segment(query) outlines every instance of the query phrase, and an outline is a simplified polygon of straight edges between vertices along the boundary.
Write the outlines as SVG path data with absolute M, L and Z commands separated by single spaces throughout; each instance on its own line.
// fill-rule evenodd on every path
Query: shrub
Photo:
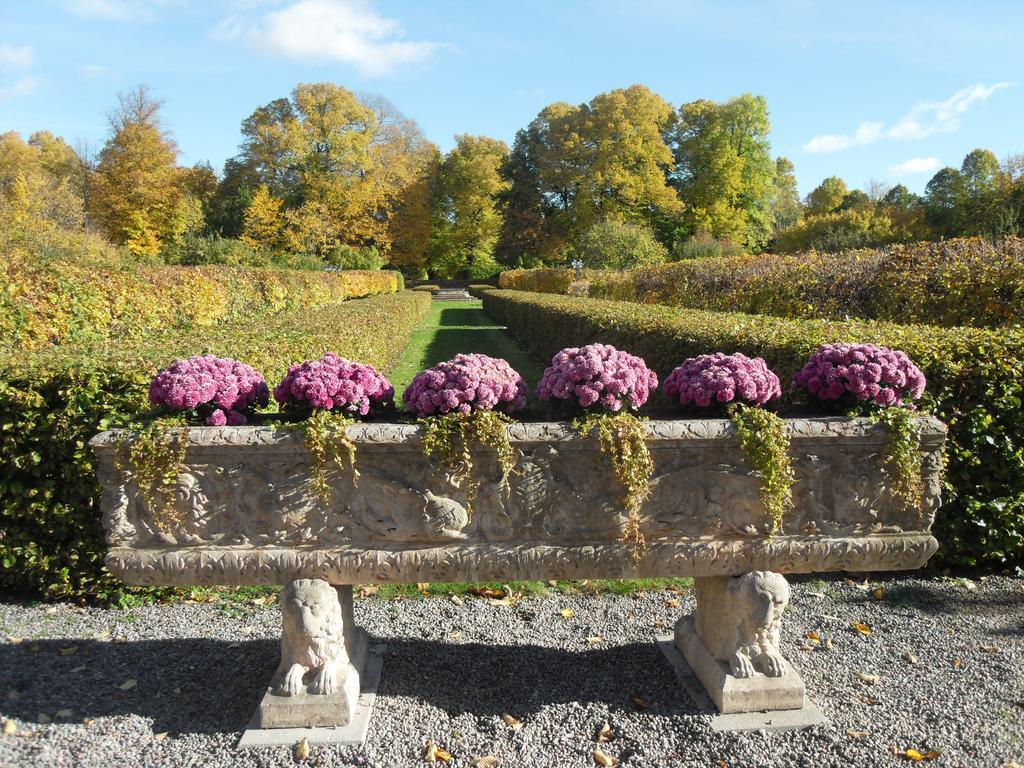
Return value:
M 220 426 L 226 424 L 237 425 L 244 424 L 256 408 L 264 408 L 268 405 L 269 391 L 264 378 L 249 365 L 230 358 L 220 358 L 213 355 L 201 355 L 175 361 L 154 378 L 149 389 L 149 403 L 177 412 L 189 412 L 211 425 Z
M 994 244 L 975 238 L 897 246 L 881 250 L 854 250 L 839 254 L 807 253 L 796 256 L 747 256 L 729 259 L 701 259 L 655 268 L 624 271 L 585 271 L 589 296 L 720 311 L 734 311 L 790 317 L 853 317 L 952 326 L 996 327 L 1020 324 L 1024 295 L 1024 238 L 1007 238 Z M 566 294 L 574 278 L 570 270 L 543 269 L 503 271 L 498 283 L 501 288 Z
M 286 375 L 274 389 L 274 398 L 283 410 L 298 415 L 307 415 L 313 409 L 331 410 L 367 416 L 372 408 L 386 408 L 393 405 L 394 389 L 388 380 L 372 365 L 348 360 L 333 353 L 327 353 L 318 360 L 309 360 L 290 366 Z
M 404 292 L 327 306 L 317 311 L 304 310 L 219 325 L 191 334 L 170 333 L 146 340 L 126 340 L 114 345 L 100 343 L 16 354 L 0 360 L 0 450 L 6 459 L 0 465 L 0 564 L 0 590 L 57 598 L 93 595 L 114 598 L 125 591 L 102 567 L 104 550 L 99 517 L 99 493 L 93 455 L 86 442 L 99 431 L 135 418 L 148 411 L 147 391 L 154 374 L 174 359 L 198 353 L 230 354 L 244 361 L 273 381 L 283 377 L 292 363 L 319 355 L 327 348 L 385 369 L 394 362 L 418 322 L 429 312 L 430 297 L 422 293 Z
M 697 259 L 702 258 L 717 258 L 741 256 L 743 252 L 742 246 L 729 240 L 714 238 L 710 233 L 702 231 L 689 238 L 679 240 L 674 244 L 671 255 L 673 261 Z
M 15 257 L 0 262 L 0 278 L 6 289 L 0 296 L 0 346 L 27 349 L 105 339 L 139 338 L 172 328 L 192 328 L 304 308 L 321 308 L 353 298 L 402 289 L 399 272 L 390 271 L 342 272 L 337 273 L 220 267 L 101 268 L 77 261 L 54 262 Z
M 432 292 L 440 290 L 440 286 L 433 284 L 425 284 L 416 286 L 411 290 L 419 291 Z
M 781 383 L 762 358 L 749 358 L 741 353 L 727 354 L 719 353 L 701 355 L 685 360 L 681 365 L 673 369 L 665 380 L 663 387 L 665 394 L 682 405 L 692 405 L 704 408 L 716 403 L 738 402 L 760 407 L 781 396 Z
M 523 377 L 512 368 L 506 360 L 475 353 L 457 355 L 451 360 L 440 363 L 416 375 L 403 394 L 402 399 L 410 411 L 420 416 L 457 412 L 466 413 L 484 410 L 517 411 L 526 406 L 527 386 Z
M 664 246 L 656 240 L 652 232 L 647 228 L 629 223 L 609 220 L 595 224 L 588 228 L 572 247 L 572 257 L 577 258 L 587 267 L 620 269 L 664 263 L 667 259 L 668 253 Z
M 569 347 L 556 352 L 538 384 L 537 397 L 541 400 L 564 400 L 584 409 L 591 408 L 616 412 L 626 406 L 630 409 L 638 409 L 646 403 L 651 392 L 657 388 L 658 379 L 641 358 L 606 344 L 595 343 L 580 347 Z
M 1020 368 L 1024 355 L 1024 330 L 945 329 L 867 321 L 798 320 L 731 313 L 708 312 L 510 291 L 483 291 L 484 308 L 538 356 L 549 356 L 563 347 L 600 341 L 624 347 L 643 357 L 660 375 L 668 372 L 682 359 L 724 347 L 762 358 L 784 380 L 789 380 L 822 343 L 846 341 L 879 344 L 905 351 L 922 370 L 930 386 L 921 402 L 949 426 L 948 464 L 943 508 L 936 519 L 935 534 L 943 544 L 937 562 L 955 565 L 993 564 L 1024 560 L 1024 378 Z
M 851 394 L 857 401 L 870 402 L 882 406 L 890 406 L 919 399 L 925 390 L 926 382 L 923 374 L 904 352 L 870 344 L 847 344 L 823 344 L 794 376 L 793 385 L 806 389 L 812 396 L 824 401 L 837 400 Z
M 328 252 L 324 259 L 330 265 L 342 270 L 380 270 L 384 263 L 383 257 L 375 247 L 354 247 L 346 245 L 339 245 Z

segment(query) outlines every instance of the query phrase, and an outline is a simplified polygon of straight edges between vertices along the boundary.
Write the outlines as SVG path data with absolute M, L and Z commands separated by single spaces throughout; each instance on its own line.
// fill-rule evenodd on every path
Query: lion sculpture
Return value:
M 785 675 L 786 667 L 779 648 L 781 618 L 790 598 L 790 587 L 782 574 L 766 571 L 753 571 L 737 577 L 725 579 L 713 578 L 696 580 L 698 609 L 697 613 L 696 632 L 712 655 L 717 659 L 729 665 L 732 675 L 741 678 L 751 677 L 757 670 L 772 678 Z
M 327 582 L 320 579 L 300 579 L 289 582 L 282 592 L 281 603 L 283 625 L 281 653 L 281 662 L 277 673 L 280 678 L 279 692 L 288 696 L 295 696 L 303 692 L 328 695 L 337 691 L 339 673 L 349 662 L 344 640 L 344 621 L 337 591 Z M 311 685 L 307 687 L 307 674 L 312 676 Z

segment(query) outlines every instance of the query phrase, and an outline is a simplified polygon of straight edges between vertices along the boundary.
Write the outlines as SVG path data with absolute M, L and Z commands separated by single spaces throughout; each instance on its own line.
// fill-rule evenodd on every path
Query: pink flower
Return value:
M 505 360 L 481 354 L 461 354 L 450 360 L 439 364 L 418 374 L 404 392 L 402 398 L 409 411 L 421 416 L 457 411 L 464 413 L 483 410 L 502 410 L 508 412 L 522 409 L 526 403 L 527 386 L 522 377 Z
M 351 361 L 328 352 L 320 360 L 311 360 L 292 365 L 282 380 L 274 389 L 274 399 L 287 410 L 304 412 L 310 409 L 336 410 L 366 416 L 373 410 L 393 405 L 394 389 L 390 382 L 371 365 Z
M 225 411 L 236 412 L 244 420 L 244 414 L 258 407 L 266 407 L 269 401 L 269 390 L 262 376 L 251 367 L 234 359 L 205 355 L 176 361 L 156 375 L 149 387 L 149 402 L 176 411 L 199 411 L 198 416 L 208 412 L 207 423 L 226 423 L 228 416 Z
M 551 364 L 545 371 L 537 387 L 537 397 L 542 400 L 552 399 L 573 401 L 582 408 L 597 405 L 613 412 L 619 411 L 626 404 L 635 409 L 643 406 L 658 382 L 656 374 L 648 368 L 642 359 L 608 345 L 593 344 L 580 348 L 565 348 L 553 357 Z
M 707 407 L 714 401 L 721 403 L 737 401 L 760 407 L 781 396 L 781 386 L 778 378 L 760 357 L 751 359 L 740 353 L 730 354 L 717 353 L 702 355 L 688 359 L 670 373 L 664 382 L 663 390 L 668 397 L 679 400 L 680 404 Z
M 802 369 L 794 376 L 793 385 L 822 400 L 836 400 L 849 393 L 858 400 L 888 406 L 904 403 L 910 404 L 922 396 L 926 385 L 925 376 L 903 351 L 867 344 L 823 344 L 809 359 Z

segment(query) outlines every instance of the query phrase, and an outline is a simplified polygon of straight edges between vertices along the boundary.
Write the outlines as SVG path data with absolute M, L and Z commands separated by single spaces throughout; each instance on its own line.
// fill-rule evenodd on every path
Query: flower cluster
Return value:
M 536 394 L 540 400 L 556 399 L 574 401 L 583 408 L 597 406 L 617 413 L 625 404 L 635 408 L 642 407 L 658 383 L 657 375 L 648 368 L 642 359 L 609 345 L 593 344 L 578 348 L 567 348 L 556 354 L 540 380 Z
M 665 380 L 663 390 L 668 397 L 676 399 L 683 405 L 710 406 L 713 402 L 724 403 L 735 401 L 758 407 L 764 406 L 768 401 L 781 396 L 780 379 L 768 367 L 765 361 L 759 357 L 751 359 L 740 353 L 730 354 L 716 353 L 702 355 L 688 359 L 672 371 Z
M 215 426 L 245 424 L 246 413 L 256 406 L 265 407 L 269 400 L 269 390 L 262 376 L 250 366 L 233 359 L 206 355 L 176 361 L 157 375 L 152 382 L 149 391 L 149 402 L 177 411 L 195 411 L 205 418 L 207 424 Z
M 420 416 L 456 412 L 466 413 L 496 409 L 508 412 L 522 409 L 526 402 L 527 387 L 523 378 L 505 360 L 481 354 L 460 354 L 449 361 L 443 362 L 418 374 L 404 392 L 402 398 L 409 410 Z
M 924 391 L 926 383 L 924 375 L 904 352 L 870 344 L 823 344 L 793 378 L 794 385 L 805 389 L 821 400 L 836 400 L 849 393 L 861 401 L 870 401 L 883 407 L 918 399 Z
M 274 399 L 286 409 L 300 412 L 312 409 L 333 410 L 366 416 L 372 408 L 392 404 L 394 396 L 394 389 L 390 382 L 371 365 L 351 361 L 328 352 L 320 359 L 292 365 L 282 380 L 274 389 Z

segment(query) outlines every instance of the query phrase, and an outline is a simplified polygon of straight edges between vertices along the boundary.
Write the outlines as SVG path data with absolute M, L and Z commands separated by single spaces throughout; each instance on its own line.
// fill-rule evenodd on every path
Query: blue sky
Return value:
M 873 179 L 921 190 L 936 168 L 958 163 L 975 146 L 990 148 L 1001 158 L 1024 150 L 1024 2 L 703 2 L 646 0 L 607 2 L 455 0 L 383 2 L 368 0 L 0 0 L 0 131 L 43 129 L 101 146 L 116 93 L 144 81 L 166 102 L 165 117 L 182 151 L 182 163 L 209 160 L 217 169 L 237 151 L 240 122 L 258 106 L 288 93 L 296 83 L 323 80 L 386 96 L 443 148 L 450 148 L 456 133 L 486 134 L 509 141 L 549 102 L 583 103 L 602 91 L 642 82 L 676 105 L 699 98 L 722 100 L 746 91 L 767 97 L 771 114 L 773 151 L 794 161 L 802 194 L 833 173 L 862 188 Z

